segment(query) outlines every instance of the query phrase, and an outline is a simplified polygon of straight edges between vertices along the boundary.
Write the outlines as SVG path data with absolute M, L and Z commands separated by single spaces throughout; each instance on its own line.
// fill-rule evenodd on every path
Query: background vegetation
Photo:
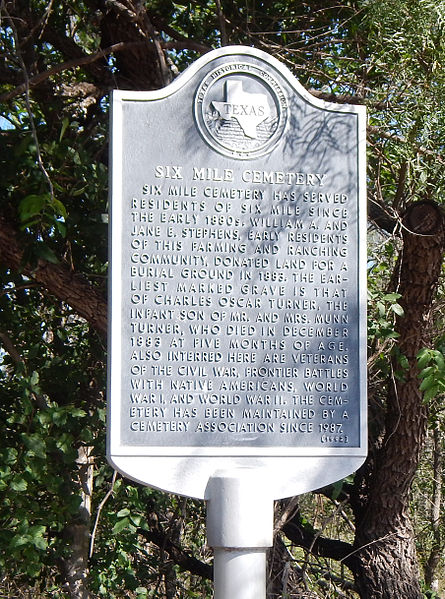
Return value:
M 444 289 L 441 274 L 444 248 L 445 40 L 445 3 L 441 0 L 206 1 L 176 2 L 165 0 L 0 0 L 0 36 L 0 329 L 1 357 L 0 418 L 3 434 L 0 446 L 0 596 L 7 597 L 85 598 L 90 597 L 186 598 L 211 596 L 212 556 L 205 544 L 203 504 L 137 486 L 117 476 L 104 461 L 105 422 L 108 97 L 111 89 L 154 89 L 165 85 L 202 53 L 224 44 L 243 44 L 263 49 L 280 59 L 313 94 L 330 101 L 365 104 L 368 108 L 369 270 L 369 368 L 370 456 L 360 472 L 335 486 L 276 504 L 276 542 L 270 553 L 270 597 L 393 599 L 444 596 L 443 451 L 445 372 Z

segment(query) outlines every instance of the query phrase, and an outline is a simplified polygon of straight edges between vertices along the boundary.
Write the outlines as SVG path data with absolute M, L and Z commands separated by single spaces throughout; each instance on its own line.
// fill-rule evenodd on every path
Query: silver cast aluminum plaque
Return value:
M 167 88 L 153 92 L 114 91 L 112 103 L 111 255 L 109 374 L 110 405 L 109 458 L 115 466 L 134 479 L 180 493 L 201 496 L 209 475 L 219 466 L 255 466 L 269 472 L 304 464 L 320 472 L 314 489 L 356 469 L 366 456 L 365 203 L 365 108 L 326 103 L 312 97 L 279 62 L 262 52 L 245 47 L 227 47 L 203 56 Z M 288 485 L 280 482 L 277 497 L 295 493 L 302 485 L 291 477 Z

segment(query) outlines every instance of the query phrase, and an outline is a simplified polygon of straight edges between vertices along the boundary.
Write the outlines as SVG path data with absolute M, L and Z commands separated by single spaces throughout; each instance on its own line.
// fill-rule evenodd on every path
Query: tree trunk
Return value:
M 425 566 L 425 580 L 426 586 L 436 593 L 439 589 L 438 568 L 440 563 L 443 551 L 443 544 L 441 524 L 442 490 L 443 456 L 441 433 L 437 422 L 433 432 L 433 470 L 431 516 L 431 523 L 433 539 L 430 555 Z
M 361 599 L 393 599 L 398 596 L 407 599 L 419 599 L 423 596 L 420 589 L 420 576 L 409 513 L 409 493 L 424 441 L 427 422 L 427 409 L 422 400 L 422 394 L 419 390 L 419 375 L 416 356 L 421 348 L 431 343 L 431 329 L 429 322 L 432 301 L 440 273 L 444 250 L 444 220 L 441 211 L 432 202 L 419 202 L 412 206 L 404 219 L 403 244 L 397 275 L 398 285 L 397 291 L 402 295 L 400 302 L 406 315 L 397 319 L 396 330 L 399 334 L 398 351 L 394 355 L 392 365 L 393 375 L 388 388 L 384 437 L 379 447 L 371 447 L 370 456 L 357 477 L 353 506 L 355 511 L 357 528 L 355 546 L 356 556 L 354 574 Z M 406 360 L 405 367 L 400 359 L 401 354 Z
M 413 539 L 413 532 L 406 514 L 395 520 L 393 514 L 389 513 L 380 520 L 380 527 L 376 527 L 372 521 L 367 527 L 366 534 L 362 532 L 357 535 L 361 548 L 358 552 L 359 560 L 359 566 L 354 574 L 358 591 L 361 599 L 392 599 L 399 597 L 405 599 L 423 599 L 419 583 L 420 577 Z
M 87 585 L 88 571 L 88 563 L 90 539 L 90 530 L 91 508 L 93 481 L 93 462 L 91 458 L 92 447 L 88 447 L 80 446 L 78 452 L 78 457 L 80 492 L 82 500 L 79 510 L 79 521 L 68 527 L 67 532 L 70 538 L 71 556 L 64 561 L 64 567 L 66 580 L 66 584 L 70 599 L 89 599 L 89 593 Z

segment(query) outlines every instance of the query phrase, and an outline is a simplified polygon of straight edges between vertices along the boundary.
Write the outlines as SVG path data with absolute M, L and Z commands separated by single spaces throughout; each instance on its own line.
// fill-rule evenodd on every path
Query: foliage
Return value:
M 430 349 L 424 349 L 417 355 L 420 372 L 420 377 L 422 381 L 420 385 L 420 390 L 424 392 L 424 401 L 426 402 L 430 401 L 439 395 L 443 395 L 445 392 L 445 360 L 442 351 Z
M 80 502 L 79 491 L 75 481 L 77 452 L 76 444 L 92 442 L 92 431 L 87 426 L 89 409 L 85 388 L 88 384 L 83 368 L 88 369 L 88 355 L 81 357 L 88 343 L 84 326 L 63 315 L 63 307 L 46 303 L 45 308 L 35 313 L 36 307 L 41 300 L 41 294 L 34 289 L 13 287 L 11 283 L 1 298 L 2 308 L 1 313 L 2 331 L 8 330 L 8 339 L 15 339 L 15 362 L 11 357 L 12 353 L 3 355 L 3 364 L 0 373 L 2 388 L 2 403 L 1 414 L 3 425 L 1 484 L 3 500 L 2 504 L 1 561 L 3 568 L 12 571 L 17 577 L 22 573 L 34 578 L 55 565 L 68 549 L 62 534 L 65 524 L 77 516 Z M 3 273 L 3 278 L 10 281 L 7 273 Z M 56 328 L 60 324 L 65 320 L 64 327 Z

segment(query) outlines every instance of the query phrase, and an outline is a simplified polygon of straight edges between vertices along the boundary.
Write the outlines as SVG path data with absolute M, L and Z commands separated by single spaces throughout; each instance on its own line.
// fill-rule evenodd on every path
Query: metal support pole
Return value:
M 266 599 L 266 556 L 267 548 L 273 545 L 273 500 L 267 489 L 267 481 L 260 480 L 256 470 L 239 468 L 235 470 L 218 472 L 210 478 L 206 489 L 207 511 L 207 533 L 209 545 L 214 548 L 214 599 Z

